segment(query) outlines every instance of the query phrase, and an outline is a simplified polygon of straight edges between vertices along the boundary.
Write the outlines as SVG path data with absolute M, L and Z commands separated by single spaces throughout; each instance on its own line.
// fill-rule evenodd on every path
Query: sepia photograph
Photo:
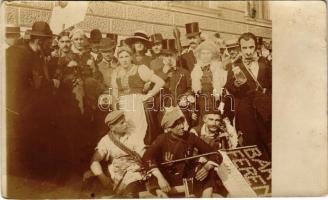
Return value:
M 272 92 L 273 42 L 271 1 L 246 1 L 3 1 L 1 5 L 2 12 L 2 34 L 1 47 L 4 63 L 2 71 L 4 106 L 2 112 L 3 123 L 2 162 L 2 197 L 7 198 L 80 198 L 174 198 L 272 197 Z

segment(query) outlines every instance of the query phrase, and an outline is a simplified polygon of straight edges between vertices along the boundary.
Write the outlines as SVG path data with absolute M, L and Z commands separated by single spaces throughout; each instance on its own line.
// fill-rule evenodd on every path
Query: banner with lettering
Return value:
M 272 178 L 271 173 L 271 162 L 267 161 L 262 158 L 262 154 L 260 150 L 259 150 L 257 146 L 248 146 L 225 151 L 227 155 L 234 165 L 243 176 L 247 182 L 254 191 L 259 197 L 267 197 L 271 196 L 271 182 Z

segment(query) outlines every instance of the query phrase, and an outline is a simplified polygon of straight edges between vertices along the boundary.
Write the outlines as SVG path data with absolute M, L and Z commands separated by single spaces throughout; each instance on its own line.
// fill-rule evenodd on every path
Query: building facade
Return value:
M 252 32 L 258 36 L 262 37 L 266 40 L 271 40 L 272 27 L 270 17 L 269 2 L 265 1 L 109 1 L 94 1 L 89 3 L 85 19 L 76 26 L 85 30 L 88 32 L 96 27 L 104 33 L 115 33 L 121 36 L 127 36 L 132 34 L 136 30 L 143 30 L 150 34 L 158 32 L 167 38 L 173 38 L 173 26 L 177 26 L 180 30 L 183 36 L 185 32 L 184 24 L 192 22 L 198 22 L 203 35 L 210 36 L 216 32 L 220 32 L 222 38 L 226 39 L 235 38 L 243 32 Z M 30 28 L 34 21 L 43 20 L 49 22 L 53 8 L 60 4 L 57 2 L 50 2 L 41 1 L 37 2 L 5 2 L 4 5 L 6 23 L 19 25 L 22 27 Z

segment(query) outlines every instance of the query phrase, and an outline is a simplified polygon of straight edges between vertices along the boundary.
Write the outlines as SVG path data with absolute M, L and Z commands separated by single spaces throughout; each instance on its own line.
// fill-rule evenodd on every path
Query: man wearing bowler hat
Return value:
M 101 53 L 103 58 L 98 64 L 98 68 L 101 73 L 103 77 L 104 83 L 106 87 L 107 88 L 111 88 L 111 77 L 115 67 L 113 66 L 114 54 L 116 46 L 116 44 L 112 39 L 108 38 L 104 38 L 100 41 L 99 50 Z
M 21 36 L 20 33 L 20 28 L 19 26 L 11 25 L 7 25 L 5 29 L 5 39 L 6 43 L 5 44 L 5 49 L 6 49 L 11 46 L 14 45 Z
M 193 22 L 185 25 L 186 31 L 186 37 L 189 43 L 189 48 L 183 53 L 181 58 L 182 60 L 182 62 L 185 68 L 190 72 L 193 70 L 194 66 L 195 63 L 197 62 L 195 57 L 194 54 L 195 49 L 196 49 L 201 42 L 202 40 L 200 36 L 201 35 L 201 31 L 200 33 L 198 22 Z
M 8 124 L 8 147 L 15 147 L 17 153 L 9 150 L 8 161 L 8 168 L 10 172 L 13 169 L 12 162 L 14 158 L 15 162 L 15 166 L 19 167 L 21 163 L 22 168 L 12 173 L 20 172 L 22 176 L 27 175 L 37 176 L 46 175 L 50 163 L 45 158 L 49 157 L 48 152 L 50 144 L 47 143 L 51 141 L 50 134 L 52 130 L 50 118 L 51 112 L 49 104 L 52 92 L 54 88 L 58 88 L 60 83 L 58 79 L 50 79 L 45 61 L 44 52 L 47 52 L 50 47 L 53 35 L 48 23 L 41 21 L 33 23 L 30 35 L 30 39 L 27 43 L 20 45 L 15 45 L 10 47 L 6 50 L 7 86 L 7 99 L 6 103 Z
M 92 31 L 91 29 L 90 35 L 89 42 L 91 46 L 91 54 L 95 61 L 98 63 L 102 60 L 101 53 L 99 51 L 99 44 L 102 38 L 102 34 L 99 29 L 93 29 Z
M 117 46 L 118 42 L 118 35 L 114 33 L 107 33 L 106 36 L 106 38 L 108 38 L 112 40 Z

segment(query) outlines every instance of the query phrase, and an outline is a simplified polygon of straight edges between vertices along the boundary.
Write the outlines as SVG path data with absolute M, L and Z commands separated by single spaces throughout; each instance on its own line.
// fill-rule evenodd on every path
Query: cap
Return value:
M 122 110 L 115 110 L 113 111 L 112 111 L 108 114 L 107 115 L 105 119 L 105 124 L 108 125 L 114 124 L 116 122 L 122 117 L 124 116 L 124 114 Z
M 166 111 L 162 119 L 161 124 L 162 128 L 168 128 L 172 127 L 173 124 L 178 120 L 182 118 L 184 118 L 184 116 L 181 111 L 180 108 L 176 107 L 173 108 L 173 109 Z

